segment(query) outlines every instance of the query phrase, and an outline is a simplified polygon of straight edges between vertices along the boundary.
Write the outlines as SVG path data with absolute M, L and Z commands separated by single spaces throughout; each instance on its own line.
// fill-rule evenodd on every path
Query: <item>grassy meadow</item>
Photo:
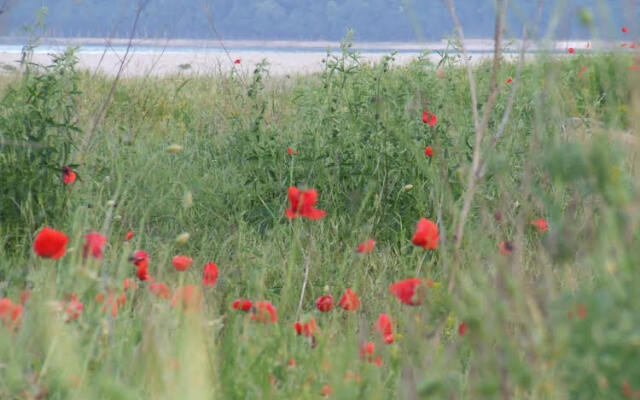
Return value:
M 463 211 L 476 142 L 468 75 L 459 58 L 447 56 L 439 66 L 421 58 L 405 66 L 395 65 L 391 57 L 376 65 L 364 65 L 347 46 L 327 57 L 324 73 L 308 76 L 269 77 L 267 65 L 250 72 L 241 66 L 231 75 L 126 78 L 118 82 L 102 117 L 97 118 L 112 88 L 113 78 L 75 71 L 72 53 L 46 68 L 31 66 L 25 72 L 2 75 L 0 86 L 0 296 L 23 308 L 14 316 L 0 306 L 0 399 L 339 399 L 640 399 L 640 200 L 638 196 L 640 79 L 633 53 L 578 51 L 565 57 L 540 55 L 521 66 L 503 59 L 497 71 L 495 104 L 491 105 L 492 62 L 473 64 L 480 119 L 490 105 L 468 216 Z M 316 207 L 327 212 L 323 219 L 287 218 L 288 187 L 318 190 Z M 68 235 L 66 254 L 57 260 L 37 257 L 33 240 L 45 225 Z M 420 306 L 405 305 L 388 290 L 391 283 L 415 277 L 436 282 L 422 289 Z M 140 281 L 130 258 L 139 249 L 149 253 L 148 273 L 170 290 L 168 298 L 150 292 L 150 281 Z M 435 221 L 440 239 L 436 249 L 424 249 L 411 243 L 419 218 Z M 82 257 L 86 234 L 95 231 L 107 237 L 102 258 Z M 260 322 L 256 301 L 270 301 L 277 310 L 277 322 Z M 391 318 L 393 343 L 388 344 L 374 325 L 382 312 Z M 345 310 L 337 304 L 350 287 L 361 300 L 358 310 Z M 203 265 L 215 262 L 219 273 L 214 286 L 202 285 Z M 178 272 L 171 263 L 176 254 L 193 257 L 193 266 Z M 312 335 L 298 335 L 292 324 L 314 320 L 317 326 Z M 325 293 L 334 296 L 333 310 L 320 312 L 315 301 Z M 239 297 L 252 300 L 254 308 L 245 312 L 231 307 Z M 357 253 L 358 244 L 372 238 L 377 242 L 370 253 Z M 68 165 L 78 178 L 65 185 L 62 168 Z M 434 126 L 422 122 L 423 109 L 438 115 Z M 530 223 L 540 218 L 548 223 L 546 231 Z

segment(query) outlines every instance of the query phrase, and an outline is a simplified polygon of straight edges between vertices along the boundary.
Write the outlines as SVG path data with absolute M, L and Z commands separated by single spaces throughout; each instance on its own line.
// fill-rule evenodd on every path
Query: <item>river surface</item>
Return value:
M 42 64 L 50 63 L 51 55 L 63 52 L 69 46 L 77 47 L 77 54 L 80 68 L 112 75 L 116 74 L 126 56 L 123 72 L 124 76 L 164 75 L 181 73 L 196 74 L 212 74 L 227 73 L 233 70 L 242 73 L 251 72 L 259 62 L 267 60 L 269 72 L 274 75 L 305 74 L 322 71 L 328 50 L 335 54 L 340 52 L 340 44 L 336 42 L 254 41 L 226 41 L 142 39 L 133 41 L 127 52 L 128 41 L 120 39 L 79 39 L 47 38 L 34 50 L 33 61 Z M 445 54 L 455 57 L 458 53 L 450 43 L 443 41 L 426 43 L 354 43 L 353 49 L 361 53 L 362 61 L 370 63 L 378 61 L 385 56 L 395 52 L 393 64 L 405 64 L 421 56 L 426 57 L 437 64 Z M 572 46 L 578 52 L 592 51 L 596 48 L 604 48 L 606 44 L 592 45 L 588 42 L 574 42 L 527 43 L 527 56 L 543 52 L 550 54 L 568 54 L 567 49 Z M 25 41 L 0 37 L 0 67 L 8 72 L 18 65 Z M 491 40 L 472 39 L 465 42 L 467 53 L 472 60 L 480 60 L 493 55 L 493 44 Z M 522 43 L 515 41 L 506 43 L 505 54 L 507 58 L 517 57 Z

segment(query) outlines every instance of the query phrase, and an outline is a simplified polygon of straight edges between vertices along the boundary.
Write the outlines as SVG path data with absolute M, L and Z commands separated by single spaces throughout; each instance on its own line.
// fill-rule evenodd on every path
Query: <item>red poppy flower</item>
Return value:
M 513 249 L 513 245 L 508 241 L 501 241 L 499 245 L 499 250 L 502 255 L 508 255 L 512 253 Z
M 568 50 L 568 51 L 570 54 L 574 54 L 575 53 L 575 49 L 573 47 L 569 47 Z
M 218 269 L 215 263 L 207 263 L 203 268 L 203 273 L 202 282 L 204 286 L 214 286 L 216 282 L 218 275 Z
M 290 155 L 290 157 L 293 153 L 293 149 L 290 147 L 288 147 L 287 150 L 288 155 Z
M 174 307 L 179 307 L 186 311 L 193 311 L 201 308 L 202 304 L 202 295 L 198 287 L 191 285 L 184 285 L 186 286 L 179 287 L 174 293 L 171 304 Z
M 464 336 L 466 332 L 467 328 L 465 322 L 463 322 L 459 324 L 458 330 L 459 336 Z
M 628 28 L 625 26 L 624 25 L 621 29 L 621 30 L 623 33 L 627 33 L 628 32 Z
M 348 311 L 354 311 L 358 309 L 360 305 L 360 301 L 356 293 L 349 288 L 347 288 L 339 302 L 339 306 Z
M 548 225 L 545 219 L 544 218 L 540 218 L 532 221 L 531 224 L 537 228 L 539 232 L 546 232 L 548 229 Z
M 234 64 L 241 64 L 241 59 L 235 59 L 234 62 Z
M 83 305 L 78 299 L 77 294 L 72 294 L 69 302 L 66 307 L 65 312 L 67 321 L 73 321 L 77 319 L 81 314 L 83 310 Z
M 154 295 L 161 298 L 168 299 L 171 295 L 171 293 L 169 289 L 166 285 L 166 284 L 159 282 L 154 282 L 149 285 L 149 291 Z
M 63 174 L 63 183 L 67 185 L 75 182 L 76 178 L 76 173 L 68 166 L 66 166 L 62 168 Z
M 65 253 L 68 240 L 67 236 L 62 232 L 56 230 L 46 226 L 36 235 L 33 247 L 36 254 L 41 257 L 45 258 L 58 259 L 62 257 Z
M 334 300 L 332 295 L 330 294 L 325 294 L 317 299 L 316 304 L 317 309 L 322 312 L 327 312 L 331 310 L 333 308 L 333 304 Z
M 149 259 L 148 255 L 145 251 L 139 250 L 134 253 L 134 254 L 130 259 L 134 265 L 138 267 L 136 274 L 139 279 L 143 281 L 150 281 L 154 279 L 148 274 L 148 265 Z
M 376 242 L 374 239 L 370 239 L 366 241 L 361 243 L 357 248 L 357 252 L 360 253 L 368 253 L 372 252 L 375 246 Z
M 322 393 L 321 391 L 322 396 L 327 397 L 332 395 L 333 391 L 332 392 L 332 387 L 328 385 L 324 385 L 322 388 Z
M 427 110 L 423 110 L 422 119 L 423 123 L 427 124 L 429 126 L 435 126 L 437 122 L 437 115 Z
M 507 84 L 511 84 L 513 82 L 513 78 L 511 77 L 509 77 L 506 81 Z
M 174 268 L 178 271 L 184 271 L 189 268 L 192 264 L 193 263 L 193 259 L 187 256 L 182 255 L 178 255 L 173 257 L 172 261 Z
M 385 343 L 390 344 L 394 342 L 393 327 L 391 318 L 387 314 L 383 313 L 379 315 L 379 317 L 376 323 L 374 324 L 373 329 L 379 331 L 384 339 Z
M 232 304 L 232 308 L 238 310 L 244 311 L 248 311 L 250 310 L 252 306 L 252 302 L 248 299 L 242 298 L 240 298 L 235 300 Z
M 303 335 L 307 337 L 313 337 L 317 330 L 317 326 L 315 318 L 311 318 L 308 322 L 302 324 L 299 320 L 293 324 L 294 329 L 298 335 Z
M 432 288 L 435 284 L 431 281 L 418 278 L 410 278 L 391 284 L 389 287 L 389 291 L 403 303 L 408 305 L 415 306 L 420 305 L 426 295 L 426 287 Z
M 0 321 L 6 326 L 13 329 L 20 326 L 22 321 L 23 308 L 20 304 L 15 304 L 8 298 L 2 298 L 0 301 Z
M 431 146 L 426 146 L 425 149 L 425 156 L 428 157 L 432 157 L 433 155 L 433 150 Z
M 412 239 L 414 244 L 421 247 L 425 249 L 436 249 L 438 245 L 439 239 L 438 227 L 434 222 L 426 218 L 422 218 L 418 221 L 416 231 Z
M 86 235 L 85 239 L 85 243 L 83 249 L 83 257 L 90 255 L 94 258 L 103 258 L 103 248 L 106 242 L 106 237 L 96 232 L 91 232 Z
M 380 356 L 375 354 L 375 342 L 367 342 L 363 343 L 360 349 L 360 356 L 362 360 L 365 360 L 370 363 L 375 364 L 378 366 L 382 366 L 382 360 Z
M 125 241 L 128 241 L 132 239 L 133 238 L 134 232 L 130 230 L 130 231 L 127 232 L 125 236 Z
M 295 187 L 289 187 L 288 192 L 288 196 L 290 204 L 290 208 L 286 210 L 286 216 L 289 218 L 295 218 L 299 216 L 315 220 L 323 218 L 326 214 L 325 211 L 314 208 L 317 201 L 317 191 L 313 189 L 302 191 Z
M 125 278 L 123 281 L 123 289 L 124 291 L 128 291 L 130 289 L 135 290 L 137 287 L 136 281 L 133 279 L 129 278 Z
M 252 315 L 251 316 L 251 320 L 264 323 L 268 323 L 269 322 L 273 323 L 277 322 L 278 318 L 276 309 L 271 302 L 267 301 L 257 301 L 255 304 Z
M 637 48 L 636 47 L 636 44 L 634 43 L 632 43 L 629 47 L 633 49 Z

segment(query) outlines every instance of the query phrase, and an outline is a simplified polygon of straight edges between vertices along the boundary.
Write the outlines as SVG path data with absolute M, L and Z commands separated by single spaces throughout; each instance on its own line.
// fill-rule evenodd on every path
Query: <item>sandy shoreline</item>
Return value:
M 265 58 L 270 65 L 269 70 L 272 75 L 305 74 L 321 71 L 324 67 L 323 60 L 326 56 L 326 49 L 339 50 L 339 42 L 262 41 L 224 41 L 224 50 L 219 41 L 174 39 L 169 41 L 160 39 L 136 39 L 129 55 L 124 72 L 124 76 L 164 75 L 181 73 L 198 74 L 212 74 L 227 73 L 234 69 L 248 74 Z M 84 38 L 48 38 L 43 40 L 33 55 L 33 61 L 42 64 L 50 63 L 51 54 L 60 52 L 69 46 L 78 46 L 79 68 L 111 75 L 117 72 L 126 50 L 127 39 L 111 39 L 106 47 L 106 39 Z M 355 43 L 353 47 L 361 51 L 364 62 L 376 62 L 393 50 L 400 51 L 395 56 L 394 64 L 405 64 L 419 56 L 426 50 L 430 51 L 428 58 L 437 63 L 442 58 L 437 52 L 447 49 L 447 43 L 442 41 L 429 43 L 397 43 L 389 42 L 367 43 Z M 0 66 L 7 70 L 17 67 L 22 43 L 14 38 L 0 38 Z M 464 42 L 473 60 L 490 57 L 493 45 L 491 40 L 473 39 Z M 548 46 L 551 50 L 561 51 L 569 46 L 585 50 L 588 42 L 556 42 Z M 511 54 L 507 57 L 515 57 L 519 48 L 519 42 L 510 44 Z M 535 52 L 539 49 L 531 43 L 528 50 Z M 232 62 L 237 59 L 242 60 L 238 66 Z

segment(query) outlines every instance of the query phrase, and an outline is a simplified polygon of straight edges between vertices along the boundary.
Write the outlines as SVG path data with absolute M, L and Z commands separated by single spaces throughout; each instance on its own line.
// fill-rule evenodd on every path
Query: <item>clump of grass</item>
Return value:
M 523 65 L 511 115 L 501 139 L 486 158 L 461 243 L 456 244 L 452 230 L 459 218 L 473 151 L 474 129 L 465 70 L 453 61 L 437 67 L 422 59 L 405 66 L 394 66 L 392 57 L 377 65 L 366 65 L 347 47 L 327 60 L 323 74 L 288 78 L 268 77 L 263 67 L 250 76 L 173 77 L 122 80 L 100 126 L 91 152 L 76 164 L 83 180 L 67 187 L 53 180 L 41 189 L 68 196 L 68 213 L 45 221 L 68 234 L 71 248 L 60 261 L 38 260 L 30 249 L 34 229 L 0 255 L 2 294 L 17 303 L 22 290 L 31 289 L 19 329 L 2 328 L 0 339 L 0 398 L 102 398 L 318 398 L 328 384 L 335 398 L 625 398 L 639 394 L 637 290 L 638 234 L 636 106 L 640 85 L 631 58 L 618 54 L 579 55 L 568 58 L 539 58 Z M 146 281 L 123 293 L 123 279 L 136 277 L 128 256 L 140 248 L 150 253 L 149 273 L 174 291 L 185 284 L 200 285 L 203 264 L 214 261 L 220 270 L 215 287 L 202 287 L 202 310 L 190 313 L 151 293 Z M 78 74 L 78 126 L 87 129 L 110 86 L 107 78 Z M 316 221 L 285 218 L 288 186 L 317 189 L 326 218 Z M 390 283 L 415 276 L 436 281 L 419 307 L 404 306 L 387 290 Z M 246 313 L 231 309 L 232 302 L 240 297 L 273 302 L 279 315 L 277 324 L 258 324 Z M 484 140 L 491 142 L 509 97 L 507 78 L 515 76 L 516 65 L 504 62 L 497 80 L 502 86 Z M 442 241 L 436 250 L 426 251 L 410 242 L 420 216 L 437 221 Z M 358 311 L 318 312 L 314 300 L 328 292 L 337 300 L 350 287 L 361 297 Z M 81 257 L 85 232 L 99 231 L 108 238 L 102 260 Z M 396 339 L 388 346 L 372 327 L 381 312 L 390 315 Z M 78 320 L 66 321 L 58 305 L 74 293 L 85 305 Z M 479 100 L 489 93 L 490 64 L 474 65 Z M 295 334 L 292 323 L 314 317 L 319 328 L 313 341 Z M 125 293 L 126 303 L 114 317 L 95 296 Z M 191 256 L 195 264 L 184 272 L 176 272 L 170 261 L 177 253 Z M 361 344 L 372 341 L 382 366 L 360 359 Z M 356 245 L 372 237 L 377 241 L 371 254 L 357 254 Z M 424 108 L 437 114 L 437 125 L 428 127 L 421 119 Z M 543 217 L 550 227 L 543 233 L 529 223 Z M 297 308 L 306 270 L 308 274 L 300 315 Z M 511 253 L 499 252 L 501 241 L 509 241 Z M 432 146 L 433 155 L 425 158 L 426 145 Z M 181 151 L 166 151 L 171 145 L 181 145 Z

